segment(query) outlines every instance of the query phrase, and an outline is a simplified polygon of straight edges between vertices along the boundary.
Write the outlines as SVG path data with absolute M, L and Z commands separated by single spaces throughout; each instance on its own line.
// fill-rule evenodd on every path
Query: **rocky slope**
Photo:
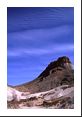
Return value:
M 68 57 L 64 56 L 59 58 L 57 59 L 59 60 L 51 62 L 41 74 L 34 80 L 28 83 L 27 83 L 17 86 L 10 88 L 12 87 L 8 87 L 7 93 L 8 108 L 74 108 L 74 88 L 73 90 L 74 84 L 74 72 L 72 64 Z
M 73 84 L 74 78 L 73 76 L 74 72 L 72 66 L 72 64 L 68 57 L 64 57 L 66 56 L 58 58 L 58 60 L 56 61 L 51 62 L 41 74 L 34 80 L 28 83 L 22 84 L 24 85 L 22 85 L 17 86 L 13 87 L 20 91 L 27 91 L 25 92 L 30 91 L 28 92 L 33 93 L 45 91 L 49 90 L 64 84 L 69 85 Z

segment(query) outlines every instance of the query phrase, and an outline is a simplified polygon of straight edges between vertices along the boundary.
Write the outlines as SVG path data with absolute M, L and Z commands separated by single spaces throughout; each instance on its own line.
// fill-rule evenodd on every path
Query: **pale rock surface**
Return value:
M 61 86 L 48 91 L 38 93 L 30 94 L 26 93 L 28 92 L 20 92 L 11 88 L 8 87 L 8 92 L 11 92 L 9 93 L 8 94 L 8 99 L 7 97 L 8 104 L 8 108 L 18 108 L 22 109 L 31 108 L 73 108 L 73 98 L 74 88 L 72 87 L 67 86 L 69 85 L 63 85 L 65 86 Z M 24 96 L 21 95 L 24 94 Z
M 7 101 L 14 101 L 12 100 L 20 101 L 22 99 L 26 99 L 26 95 L 30 94 L 28 93 L 30 92 L 23 93 L 25 92 L 21 92 L 15 89 L 8 86 L 7 89 Z

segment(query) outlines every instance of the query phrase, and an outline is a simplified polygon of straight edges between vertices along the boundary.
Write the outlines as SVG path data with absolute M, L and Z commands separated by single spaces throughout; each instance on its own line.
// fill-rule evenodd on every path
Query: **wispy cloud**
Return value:
M 64 44 L 62 45 L 56 45 L 46 48 L 34 48 L 28 49 L 22 48 L 20 49 L 8 50 L 8 56 L 12 56 L 10 57 L 14 56 L 12 57 L 17 56 L 31 55 L 43 55 L 55 53 L 54 54 L 56 53 L 69 51 L 73 51 L 74 47 L 74 45 L 70 44 Z
M 13 7 L 12 8 L 8 8 L 8 32 L 14 32 L 18 31 L 16 32 L 23 30 L 35 29 L 44 28 L 56 27 L 62 24 L 73 24 L 73 15 L 74 9 L 72 6 L 71 8 L 65 7 L 60 8 L 60 7 L 36 7 L 38 8 L 34 7 L 32 8 L 28 7 L 24 8 L 26 7 L 21 8 L 23 7 L 19 8 Z
M 24 40 L 30 41 L 28 40 L 33 41 L 34 40 L 35 42 L 35 38 L 38 42 L 41 38 L 41 41 L 48 38 L 50 39 L 51 38 L 52 40 L 52 37 L 56 38 L 61 36 L 59 35 L 67 35 L 68 34 L 69 35 L 72 31 L 73 33 L 73 25 L 70 25 L 66 24 L 68 25 L 63 24 L 57 27 L 48 28 L 38 29 L 25 30 L 16 32 L 8 33 L 9 40 L 11 40 L 10 36 L 11 37 L 13 38 L 11 39 L 21 40 L 25 41 Z

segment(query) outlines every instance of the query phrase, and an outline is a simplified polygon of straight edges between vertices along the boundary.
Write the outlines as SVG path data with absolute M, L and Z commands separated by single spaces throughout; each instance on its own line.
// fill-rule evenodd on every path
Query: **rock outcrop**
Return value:
M 60 86 L 48 91 L 37 93 L 31 94 L 27 94 L 25 91 L 23 96 L 22 94 L 21 96 L 21 92 L 17 93 L 16 92 L 16 97 L 15 96 L 11 99 L 13 100 L 9 100 L 8 98 L 8 108 L 12 108 L 16 109 L 20 108 L 18 109 L 38 108 L 47 108 L 60 109 L 64 108 L 66 109 L 70 108 L 74 108 L 74 88 L 72 87 L 67 86 L 69 85 L 62 85 L 64 86 Z M 16 98 L 17 96 L 19 98 Z M 9 96 L 8 97 L 9 99 Z
M 31 93 L 29 92 L 21 92 L 15 89 L 8 86 L 7 87 L 7 100 L 8 102 L 13 101 L 20 101 L 22 99 L 26 99 L 26 96 Z

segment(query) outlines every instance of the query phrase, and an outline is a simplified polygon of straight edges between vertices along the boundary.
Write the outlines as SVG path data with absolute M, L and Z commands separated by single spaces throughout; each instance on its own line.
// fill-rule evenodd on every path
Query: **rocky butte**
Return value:
M 22 84 L 23 85 L 15 86 L 8 86 L 7 93 L 7 102 L 8 108 L 47 108 L 62 109 L 70 108 L 68 109 L 74 108 L 74 71 L 73 66 L 69 58 L 65 56 L 61 57 L 60 57 L 55 61 L 51 62 L 46 68 L 37 78 L 30 82 Z

